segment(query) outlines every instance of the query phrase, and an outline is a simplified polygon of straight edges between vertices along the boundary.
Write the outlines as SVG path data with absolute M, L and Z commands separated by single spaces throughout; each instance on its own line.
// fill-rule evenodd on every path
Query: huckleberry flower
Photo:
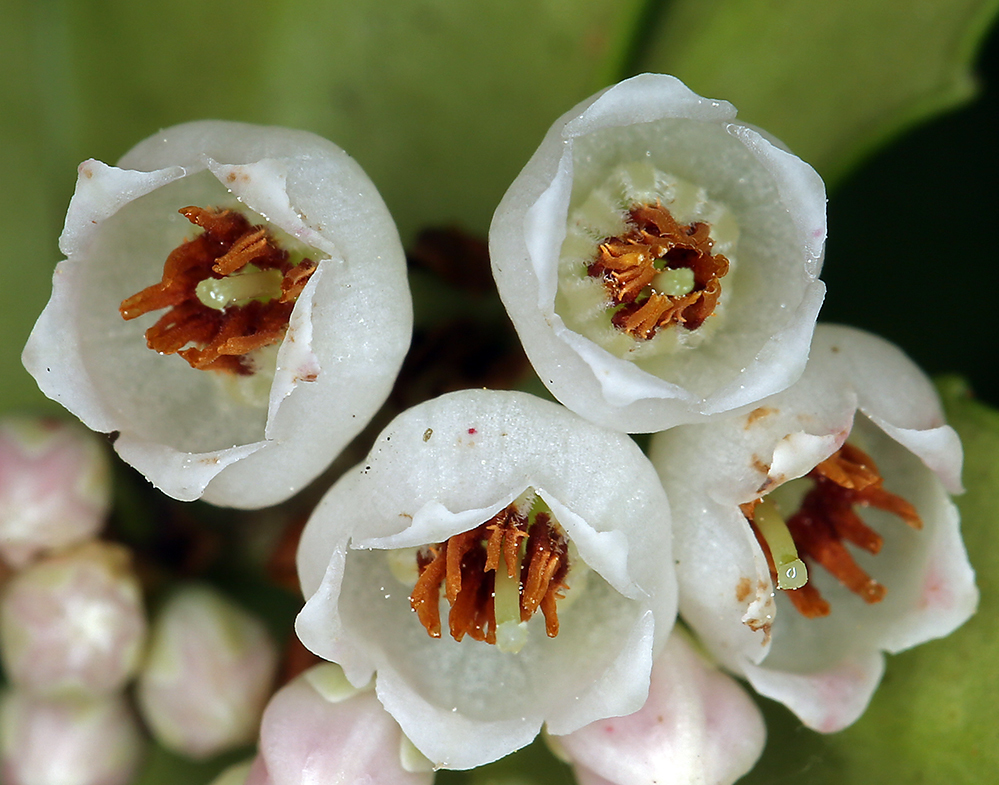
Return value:
M 131 568 L 131 556 L 122 546 L 93 541 L 75 550 L 39 561 L 14 576 L 4 588 L 0 600 L 0 653 L 7 676 L 15 685 L 38 695 L 103 695 L 121 689 L 137 670 L 146 640 L 146 623 L 140 585 Z
M 573 766 L 579 785 L 655 785 L 659 783 L 684 783 L 690 785 L 730 785 L 751 769 L 763 750 L 766 733 L 762 715 L 745 691 L 730 677 L 718 671 L 694 649 L 685 634 L 675 629 L 653 667 L 649 696 L 644 706 L 634 714 L 597 721 L 565 736 L 547 738 L 557 753 Z
M 429 762 L 414 750 L 396 723 L 377 700 L 372 685 L 356 688 L 349 684 L 338 665 L 326 663 L 311 668 L 282 689 L 270 701 L 261 722 L 259 752 L 244 785 L 309 785 L 313 783 L 377 783 L 381 785 L 429 785 L 434 779 Z
M 960 536 L 958 514 L 947 493 L 960 491 L 961 446 L 955 432 L 946 426 L 932 384 L 896 347 L 876 337 L 844 327 L 819 326 L 807 368 L 799 382 L 747 414 L 707 424 L 682 426 L 654 437 L 651 453 L 675 509 L 674 544 L 681 595 L 680 611 L 710 651 L 725 667 L 747 679 L 760 693 L 785 703 L 809 726 L 825 732 L 842 729 L 862 713 L 882 676 L 885 652 L 896 652 L 950 633 L 970 616 L 978 602 L 974 579 Z
M 142 716 L 158 741 L 169 749 L 193 758 L 205 758 L 251 742 L 256 734 L 260 717 L 271 691 L 277 664 L 277 647 L 260 621 L 213 589 L 205 586 L 187 585 L 174 594 L 160 611 L 154 622 L 148 655 L 139 676 L 137 696 Z
M 0 699 L 0 780 L 6 785 L 127 785 L 132 782 L 142 758 L 145 741 L 138 723 L 125 697 L 121 693 L 93 699 L 37 697 L 16 689 L 8 689 Z
M 97 438 L 79 425 L 51 420 L 9 417 L 0 421 L 0 555 L 11 566 L 20 569 L 43 553 L 75 545 L 93 537 L 98 533 L 110 508 L 111 490 L 109 463 L 105 452 Z
M 628 79 L 582 102 L 558 120 L 498 206 L 489 234 L 493 271 L 501 297 L 541 380 L 567 407 L 600 424 L 630 432 L 657 431 L 750 404 L 791 384 L 801 373 L 825 287 L 818 279 L 825 235 L 825 192 L 814 170 L 757 130 L 737 121 L 731 104 L 698 97 L 672 76 L 647 74 Z
M 330 142 L 301 131 L 204 120 L 166 129 L 135 146 L 114 168 L 94 160 L 83 162 L 59 246 L 67 258 L 56 267 L 52 297 L 30 336 L 22 358 L 44 393 L 63 404 L 94 430 L 116 433 L 115 450 L 163 491 L 176 498 L 249 508 L 279 503 L 311 481 L 364 426 L 388 394 L 409 343 L 412 315 L 403 253 L 394 224 L 372 183 L 349 156 Z
M 300 639 L 314 653 L 340 664 L 352 685 L 365 685 L 376 672 L 377 697 L 421 752 L 442 768 L 469 768 L 496 759 L 530 742 L 544 722 L 552 733 L 567 734 L 592 721 L 637 710 L 646 699 L 651 662 L 672 628 L 675 611 L 668 501 L 651 465 L 629 437 L 591 424 L 559 406 L 521 393 L 465 390 L 432 400 L 400 414 L 381 434 L 366 460 L 339 480 L 312 514 L 299 545 L 298 568 L 306 603 L 296 623 Z

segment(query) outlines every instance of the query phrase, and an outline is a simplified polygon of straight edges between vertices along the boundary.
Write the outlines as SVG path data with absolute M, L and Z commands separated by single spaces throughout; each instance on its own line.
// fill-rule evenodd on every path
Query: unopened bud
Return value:
M 126 785 L 132 781 L 142 757 L 145 741 L 133 712 L 122 694 L 98 698 L 45 698 L 33 696 L 13 688 L 0 699 L 0 780 L 7 785 Z
M 254 741 L 264 706 L 271 691 L 277 663 L 277 648 L 262 623 L 211 588 L 203 586 L 186 586 L 168 600 L 155 621 L 148 658 L 139 677 L 138 694 L 140 710 L 156 738 L 169 749 L 193 758 L 205 758 Z
M 131 570 L 129 552 L 121 546 L 95 542 L 33 564 L 10 580 L 0 600 L 0 653 L 8 678 L 16 685 L 37 695 L 101 695 L 121 689 L 137 670 L 145 641 L 146 625 L 140 586 Z
M 323 663 L 312 668 L 280 690 L 269 703 L 261 724 L 259 754 L 249 771 L 245 785 L 308 785 L 315 782 L 376 783 L 383 785 L 429 785 L 434 779 L 430 762 L 412 748 L 396 722 L 380 703 L 371 688 L 353 689 L 337 664 Z
M 21 568 L 45 552 L 68 547 L 92 538 L 100 529 L 110 507 L 111 486 L 108 458 L 97 437 L 79 425 L 63 422 L 24 418 L 6 418 L 0 422 L 0 556 L 14 568 Z

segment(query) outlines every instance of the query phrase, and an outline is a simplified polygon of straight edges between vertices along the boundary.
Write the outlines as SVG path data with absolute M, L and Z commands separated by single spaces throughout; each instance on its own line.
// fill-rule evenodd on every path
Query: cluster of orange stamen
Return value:
M 292 266 L 287 252 L 279 247 L 264 227 L 251 225 L 245 216 L 235 211 L 206 209 L 192 206 L 178 211 L 193 224 L 202 228 L 202 233 L 174 249 L 166 260 L 161 281 L 124 300 L 118 309 L 126 321 L 152 311 L 170 308 L 145 334 L 148 347 L 163 354 L 180 354 L 192 367 L 202 370 L 216 370 L 245 375 L 253 372 L 245 357 L 250 352 L 279 342 L 283 339 L 294 304 L 317 265 L 310 258 Z M 197 285 L 207 278 L 220 279 L 240 271 L 250 263 L 260 270 L 279 270 L 282 275 L 280 296 L 265 302 L 256 300 L 218 310 L 203 304 L 196 294 Z
M 886 594 L 886 588 L 868 575 L 856 562 L 844 543 L 848 542 L 872 554 L 880 553 L 883 538 L 865 524 L 853 508 L 871 506 L 893 514 L 915 529 L 922 528 L 922 522 L 912 503 L 883 489 L 883 478 L 874 462 L 865 452 L 850 444 L 845 444 L 840 450 L 816 466 L 807 476 L 814 481 L 814 486 L 805 496 L 799 510 L 785 521 L 800 556 L 810 568 L 812 563 L 818 563 L 851 591 L 868 603 L 880 602 Z M 810 619 L 830 614 L 830 606 L 811 581 L 800 588 L 786 594 L 798 611 Z M 776 586 L 776 569 L 768 546 L 754 526 L 754 530 L 766 556 Z M 752 523 L 751 504 L 744 511 Z
M 599 246 L 597 257 L 588 267 L 589 276 L 602 278 L 607 292 L 617 309 L 612 318 L 612 324 L 637 339 L 649 340 L 661 329 L 677 323 L 689 330 L 697 329 L 714 311 L 721 293 L 720 279 L 728 273 L 729 261 L 723 254 L 712 255 L 713 242 L 708 223 L 696 222 L 685 225 L 678 223 L 667 209 L 658 202 L 654 205 L 636 205 L 629 212 L 632 229 L 625 234 L 607 240 Z M 654 278 L 665 269 L 689 268 L 693 272 L 694 284 L 690 293 L 673 296 L 656 291 L 653 285 Z
M 560 629 L 555 602 L 561 598 L 568 569 L 567 544 L 559 528 L 547 513 L 538 512 L 531 524 L 527 514 L 510 505 L 488 521 L 469 531 L 453 536 L 446 541 L 423 549 L 417 555 L 419 577 L 410 596 L 411 606 L 431 637 L 441 637 L 440 588 L 443 583 L 450 608 L 448 619 L 450 635 L 459 642 L 466 634 L 475 640 L 496 644 L 495 588 L 496 576 L 503 560 L 509 578 L 518 579 L 520 588 L 520 620 L 526 622 L 540 609 L 545 619 L 547 636 L 555 637 Z

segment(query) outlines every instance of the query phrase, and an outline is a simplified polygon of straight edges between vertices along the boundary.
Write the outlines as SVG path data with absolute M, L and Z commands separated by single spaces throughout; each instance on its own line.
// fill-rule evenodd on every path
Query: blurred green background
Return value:
M 0 270 L 0 410 L 52 410 L 19 364 L 19 354 L 30 327 L 47 299 L 61 225 L 79 162 L 92 156 L 112 163 L 134 143 L 164 126 L 207 117 L 296 126 L 327 136 L 354 155 L 380 188 L 407 242 L 426 226 L 454 225 L 484 237 L 493 208 L 554 119 L 587 95 L 625 76 L 647 70 L 675 73 L 701 94 L 733 101 L 743 119 L 766 128 L 819 170 L 829 185 L 829 238 L 824 278 L 830 288 L 822 319 L 867 327 L 898 343 L 930 372 L 961 374 L 981 401 L 999 405 L 994 302 L 999 280 L 989 225 L 998 212 L 996 129 L 999 101 L 999 39 L 990 32 L 998 0 L 465 0 L 278 0 L 138 2 L 119 0 L 0 0 Z M 998 561 L 989 554 L 999 503 L 996 492 L 999 425 L 958 380 L 946 385 L 948 408 L 969 448 L 963 519 L 983 591 L 983 613 L 954 637 L 897 658 L 871 712 L 853 730 L 825 739 L 802 729 L 781 710 L 768 706 L 772 743 L 752 782 L 977 782 L 999 768 L 999 737 L 993 711 L 999 699 L 996 646 L 984 632 L 994 626 Z M 537 749 L 471 775 L 443 775 L 441 781 L 528 782 L 562 781 L 568 776 Z M 213 767 L 192 767 L 157 752 L 142 782 L 206 782 Z

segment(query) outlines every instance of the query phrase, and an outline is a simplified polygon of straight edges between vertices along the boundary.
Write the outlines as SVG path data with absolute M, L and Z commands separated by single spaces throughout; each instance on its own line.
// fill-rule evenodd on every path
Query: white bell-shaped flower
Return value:
M 332 143 L 303 131 L 203 120 L 166 129 L 138 144 L 113 167 L 94 160 L 83 162 L 59 246 L 67 258 L 56 267 L 52 297 L 29 338 L 22 360 L 45 394 L 63 404 L 94 430 L 116 434 L 115 450 L 159 488 L 174 498 L 250 508 L 279 503 L 310 482 L 367 423 L 391 388 L 410 340 L 412 314 L 402 247 L 390 215 L 372 183 L 352 159 Z
M 738 121 L 730 103 L 698 97 L 673 76 L 645 74 L 620 83 L 582 102 L 558 119 L 499 205 L 490 228 L 490 255 L 499 292 L 540 379 L 561 402 L 590 420 L 626 432 L 651 432 L 743 407 L 793 384 L 802 371 L 825 286 L 818 279 L 826 230 L 824 185 L 814 170 L 760 131 Z
M 489 762 L 531 742 L 544 722 L 552 733 L 567 734 L 597 719 L 631 713 L 645 702 L 653 659 L 673 626 L 676 596 L 672 566 L 668 501 L 652 466 L 629 437 L 589 423 L 560 406 L 520 393 L 479 390 L 455 392 L 412 408 L 395 419 L 381 434 L 365 462 L 346 474 L 326 495 L 305 528 L 298 552 L 299 575 L 307 602 L 296 623 L 300 639 L 314 652 L 341 665 L 352 685 L 364 685 L 375 673 L 378 698 L 418 749 L 438 767 L 465 769 Z
M 671 499 L 675 516 L 674 543 L 683 615 L 712 654 L 731 671 L 748 679 L 758 692 L 786 704 L 810 727 L 828 733 L 849 725 L 862 713 L 882 676 L 885 652 L 897 652 L 952 632 L 975 611 L 978 595 L 960 535 L 958 511 L 947 494 L 960 491 L 961 447 L 956 433 L 945 424 L 932 384 L 904 354 L 888 342 L 851 328 L 819 326 L 804 375 L 792 388 L 765 401 L 750 413 L 706 424 L 682 426 L 654 437 L 651 454 Z

